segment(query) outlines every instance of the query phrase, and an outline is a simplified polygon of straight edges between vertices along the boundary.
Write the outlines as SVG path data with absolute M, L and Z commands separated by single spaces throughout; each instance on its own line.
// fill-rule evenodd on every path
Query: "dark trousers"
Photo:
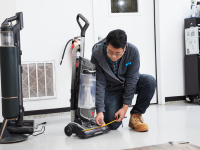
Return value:
M 143 74 L 141 74 L 136 87 L 136 93 L 134 94 L 138 94 L 137 98 L 136 103 L 133 107 L 130 113 L 133 114 L 137 113 L 144 114 L 147 108 L 149 107 L 150 103 L 151 100 L 155 92 L 156 86 L 156 82 L 155 78 L 149 75 Z M 123 99 L 124 89 L 120 89 L 122 90 L 109 91 L 105 91 L 105 97 L 104 101 L 105 105 L 104 119 L 105 123 L 107 123 L 114 120 L 115 119 L 114 116 L 117 111 L 123 107 Z M 116 122 L 109 125 L 112 130 L 114 130 L 118 128 L 121 124 L 123 122 Z

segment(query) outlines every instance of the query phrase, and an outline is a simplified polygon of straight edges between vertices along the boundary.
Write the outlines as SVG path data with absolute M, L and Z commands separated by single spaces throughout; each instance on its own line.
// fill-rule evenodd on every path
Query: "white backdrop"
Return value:
M 16 8 L 18 12 L 23 12 L 24 18 L 24 28 L 21 32 L 21 48 L 23 53 L 22 57 L 22 61 L 46 61 L 51 60 L 55 61 L 56 89 L 57 97 L 56 99 L 48 100 L 32 101 L 24 102 L 24 106 L 26 110 L 30 110 L 49 109 L 55 108 L 70 107 L 69 98 L 70 100 L 71 76 L 71 55 L 70 49 L 71 43 L 69 44 L 64 57 L 63 63 L 60 67 L 60 61 L 66 42 L 74 37 L 80 36 L 80 29 L 76 21 L 76 17 L 79 12 L 86 17 L 90 21 L 90 25 L 86 33 L 86 45 L 85 56 L 90 59 L 92 46 L 94 45 L 93 35 L 92 8 L 92 0 L 77 0 L 76 2 L 68 0 L 61 0 L 57 1 L 53 0 L 36 0 L 32 1 L 16 0 Z
M 96 17 L 95 22 L 95 31 L 96 39 L 100 36 L 104 37 L 112 30 L 117 29 L 121 29 L 125 31 L 127 35 L 127 41 L 131 43 L 137 47 L 139 51 L 140 55 L 140 62 L 141 64 L 140 69 L 140 73 L 143 74 L 148 74 L 154 76 L 156 79 L 155 60 L 155 51 L 154 30 L 154 5 L 153 0 L 139 0 L 139 15 L 133 15 L 113 16 L 109 16 L 109 2 L 108 0 L 104 0 L 98 1 L 99 0 L 94 0 L 95 2 L 94 4 L 95 12 L 94 12 Z M 156 92 L 151 102 L 152 103 L 157 103 L 156 94 Z M 133 105 L 135 102 L 136 95 L 134 98 Z
M 24 28 L 21 32 L 21 43 L 23 52 L 22 61 L 45 60 L 55 60 L 56 64 L 56 81 L 57 99 L 49 100 L 27 102 L 24 104 L 26 110 L 46 109 L 64 107 L 69 107 L 71 72 L 69 49 L 65 56 L 62 67 L 58 65 L 66 42 L 73 37 L 80 34 L 80 30 L 78 25 L 76 22 L 76 14 L 81 13 L 89 20 L 90 25 L 86 33 L 86 51 L 85 53 L 86 57 L 90 58 L 91 48 L 94 43 L 93 35 L 97 38 L 101 28 L 96 27 L 95 31 L 94 33 L 93 18 L 92 0 L 79 0 L 75 1 L 66 0 L 50 1 L 44 0 L 27 1 L 21 0 L 0 0 L 0 22 L 2 22 L 5 18 L 13 16 L 17 11 L 23 11 L 24 15 Z M 165 102 L 165 97 L 176 96 L 181 96 L 185 95 L 184 82 L 184 66 L 183 62 L 184 54 L 184 18 L 189 17 L 190 5 L 190 0 L 179 0 L 175 1 L 171 0 L 166 1 L 162 0 L 156 0 L 156 16 L 157 46 L 158 84 L 158 102 L 164 104 Z M 107 26 L 101 26 L 106 33 L 110 30 L 111 25 Z M 108 12 L 107 5 L 100 10 L 103 14 Z M 143 41 L 148 40 L 154 40 L 145 36 L 137 38 L 143 38 Z M 136 45 L 140 50 L 143 43 L 141 40 L 141 44 Z M 149 6 L 144 3 L 145 0 L 141 0 L 145 8 Z M 128 37 L 132 36 L 133 32 L 127 32 Z M 144 24 L 148 26 L 148 22 L 144 20 Z M 140 67 L 144 66 L 143 61 Z M 0 110 L 0 116 L 2 121 L 1 111 Z M 145 17 L 149 13 L 143 14 Z M 105 19 L 105 23 L 110 20 Z M 98 21 L 98 18 L 94 19 Z M 105 2 L 105 0 L 100 1 Z M 131 42 L 129 38 L 128 39 Z
M 184 69 L 184 51 L 185 53 L 184 46 L 184 18 L 188 18 L 190 15 L 190 10 L 191 0 L 175 0 L 177 1 L 169 0 L 156 0 L 156 23 L 157 39 L 156 43 L 157 43 L 156 47 L 157 51 L 158 81 L 158 100 L 160 104 L 165 104 L 165 97 L 181 96 L 185 96 L 185 92 Z

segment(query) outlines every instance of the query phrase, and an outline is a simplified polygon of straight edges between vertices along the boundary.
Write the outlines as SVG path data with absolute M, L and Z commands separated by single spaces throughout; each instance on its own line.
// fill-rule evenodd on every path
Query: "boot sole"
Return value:
M 138 132 L 146 132 L 150 129 L 146 128 L 139 128 L 141 129 L 134 128 L 134 126 L 133 125 L 129 123 L 129 127 L 133 129 Z

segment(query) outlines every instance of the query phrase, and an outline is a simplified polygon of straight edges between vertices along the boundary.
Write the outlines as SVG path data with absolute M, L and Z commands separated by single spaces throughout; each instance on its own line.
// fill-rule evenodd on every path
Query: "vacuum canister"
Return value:
M 18 55 L 18 51 L 17 47 L 14 46 L 14 41 L 12 24 L 7 26 L 1 26 L 1 33 L 0 31 L 1 36 L 0 55 L 1 67 L 0 65 L 1 73 L 1 82 L 2 102 L 2 114 L 5 119 L 9 119 L 18 117 L 19 115 L 19 98 L 18 100 L 19 92 L 19 80 Z
M 79 85 L 78 100 L 78 104 L 77 115 L 84 121 L 88 121 L 94 118 L 95 112 L 96 91 L 96 69 L 95 65 L 91 63 L 88 59 L 81 57 L 79 57 L 79 75 L 80 73 L 79 81 Z
M 79 91 L 79 98 L 78 107 L 81 108 L 90 109 L 95 107 L 96 88 L 96 78 L 95 74 L 89 73 L 89 70 L 84 70 L 82 74 L 80 74 L 80 78 Z

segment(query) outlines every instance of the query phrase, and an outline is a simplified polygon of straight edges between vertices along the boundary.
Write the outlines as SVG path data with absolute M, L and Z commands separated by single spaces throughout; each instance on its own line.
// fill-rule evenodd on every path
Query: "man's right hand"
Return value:
M 95 119 L 96 123 L 100 126 L 104 125 L 105 124 L 104 121 L 104 117 L 103 112 L 99 112 L 96 116 Z

